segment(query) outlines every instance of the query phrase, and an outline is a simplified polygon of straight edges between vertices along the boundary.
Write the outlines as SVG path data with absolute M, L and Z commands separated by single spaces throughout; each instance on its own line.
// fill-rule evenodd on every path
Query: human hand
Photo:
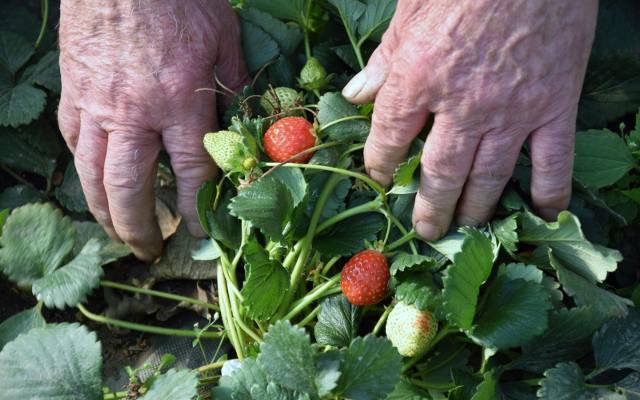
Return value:
M 158 153 L 162 144 L 170 156 L 178 187 L 178 207 L 193 234 L 202 234 L 196 215 L 195 197 L 198 186 L 215 175 L 215 167 L 203 149 L 202 140 L 205 133 L 217 128 L 215 96 L 209 91 L 195 92 L 199 88 L 212 88 L 214 72 L 223 84 L 232 89 L 238 89 L 248 78 L 242 59 L 239 30 L 235 15 L 226 0 L 162 1 L 112 0 L 108 2 L 93 0 L 62 0 L 60 24 L 60 65 L 62 80 L 62 94 L 58 112 L 59 126 L 68 145 L 74 154 L 77 170 L 91 212 L 110 235 L 129 244 L 138 258 L 149 261 L 159 257 L 162 249 L 162 237 L 155 217 L 154 184 Z
M 430 113 L 435 114 L 434 124 L 427 138 L 421 161 L 421 181 L 413 212 L 413 223 L 418 234 L 426 240 L 434 240 L 445 234 L 455 214 L 460 225 L 475 225 L 488 221 L 512 173 L 524 141 L 529 138 L 533 168 L 531 186 L 533 205 L 544 218 L 553 219 L 570 201 L 576 111 L 595 28 L 598 0 L 577 3 L 566 0 L 455 1 L 443 0 L 420 1 L 400 0 L 388 30 L 365 68 L 343 89 L 343 95 L 356 104 L 375 100 L 372 129 L 364 150 L 365 165 L 370 176 L 382 184 L 390 184 L 395 167 L 406 158 L 409 145 L 425 124 Z

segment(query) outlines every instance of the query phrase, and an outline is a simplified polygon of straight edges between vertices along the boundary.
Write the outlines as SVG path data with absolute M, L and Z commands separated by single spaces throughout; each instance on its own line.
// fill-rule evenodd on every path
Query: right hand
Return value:
M 150 261 L 160 256 L 162 249 L 162 239 L 155 215 L 154 187 L 158 154 L 163 144 L 170 156 L 178 187 L 178 207 L 192 234 L 202 235 L 196 214 L 195 201 L 196 191 L 201 184 L 215 175 L 215 167 L 203 148 L 202 139 L 205 133 L 217 128 L 215 95 L 209 91 L 195 91 L 200 88 L 214 88 L 214 72 L 222 83 L 233 90 L 239 89 L 248 79 L 241 52 L 239 27 L 233 11 L 226 0 L 211 0 L 141 2 L 137 0 L 62 0 L 60 24 L 60 66 L 62 78 L 62 94 L 58 113 L 59 125 L 67 144 L 74 154 L 76 167 L 91 213 L 110 235 L 127 243 L 139 259 Z

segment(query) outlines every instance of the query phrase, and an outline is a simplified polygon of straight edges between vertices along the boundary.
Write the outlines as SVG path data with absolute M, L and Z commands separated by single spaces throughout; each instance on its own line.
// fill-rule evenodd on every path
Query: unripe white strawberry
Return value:
M 272 115 L 283 112 L 286 112 L 286 116 L 300 115 L 301 114 L 299 110 L 292 110 L 293 108 L 301 106 L 303 103 L 303 99 L 302 94 L 291 88 L 285 87 L 269 88 L 263 95 L 260 100 L 260 104 L 267 113 L 268 115 Z
M 234 170 L 249 170 L 256 165 L 255 155 L 255 149 L 250 149 L 245 146 L 243 135 L 233 131 L 220 131 L 216 132 L 211 132 L 206 134 L 203 139 L 204 147 L 221 169 L 226 172 Z
M 421 353 L 425 350 L 437 332 L 438 326 L 437 321 L 429 311 L 418 309 L 415 305 L 406 303 L 401 301 L 396 304 L 390 313 L 386 323 L 386 333 L 387 337 L 400 354 L 407 357 L 411 357 Z

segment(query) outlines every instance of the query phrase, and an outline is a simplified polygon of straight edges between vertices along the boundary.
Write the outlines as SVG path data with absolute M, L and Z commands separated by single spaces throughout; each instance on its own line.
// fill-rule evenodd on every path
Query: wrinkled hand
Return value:
M 163 144 L 171 158 L 171 163 L 177 178 L 179 209 L 193 234 L 201 234 L 195 210 L 195 193 L 202 182 L 214 176 L 215 168 L 202 146 L 202 136 L 217 126 L 215 96 L 209 91 L 195 91 L 213 86 L 214 70 L 221 82 L 231 89 L 239 88 L 246 80 L 247 76 L 241 57 L 239 29 L 234 13 L 226 0 L 198 0 L 190 1 L 170 0 L 149 2 L 133 0 L 62 0 L 60 24 L 60 63 L 62 79 L 62 93 L 58 115 L 60 128 L 68 145 L 74 154 L 77 170 L 91 211 L 112 237 L 121 239 L 131 246 L 137 257 L 151 261 L 160 255 L 162 248 L 161 234 L 154 214 L 154 183 L 158 154 Z
M 426 123 L 430 113 L 436 114 L 422 154 L 421 181 L 413 212 L 413 223 L 419 235 L 428 240 L 435 240 L 446 232 L 455 214 L 461 225 L 476 225 L 487 221 L 512 173 L 521 147 L 528 137 L 533 167 L 531 192 L 534 205 L 543 217 L 553 219 L 570 201 L 573 151 L 577 105 L 595 28 L 597 0 L 589 0 L 578 4 L 568 0 L 510 0 L 500 1 L 400 0 L 389 28 L 365 69 L 352 80 L 343 91 L 344 96 L 357 104 L 375 100 L 373 126 L 364 151 L 365 163 L 371 177 L 383 184 L 390 184 L 395 167 L 406 158 L 409 145 Z

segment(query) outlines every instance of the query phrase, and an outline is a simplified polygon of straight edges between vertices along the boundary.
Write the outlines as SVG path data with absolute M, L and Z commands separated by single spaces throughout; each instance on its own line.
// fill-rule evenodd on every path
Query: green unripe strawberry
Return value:
M 253 155 L 254 151 L 246 148 L 244 137 L 239 133 L 231 131 L 219 131 L 217 132 L 211 132 L 206 134 L 203 140 L 205 148 L 219 167 L 226 172 L 234 170 L 248 170 L 255 166 L 257 161 Z
M 308 90 L 319 90 L 325 87 L 329 82 L 332 76 L 328 76 L 326 71 L 318 59 L 310 57 L 302 69 L 298 81 L 300 86 Z
M 425 310 L 421 310 L 414 305 L 400 301 L 394 307 L 388 317 L 386 324 L 386 333 L 387 337 L 397 349 L 400 354 L 407 357 L 411 357 L 421 353 L 425 350 L 437 332 L 438 326 L 437 321 L 429 311 Z
M 300 115 L 299 109 L 289 112 L 288 111 L 303 104 L 303 96 L 294 89 L 286 87 L 269 88 L 263 95 L 260 100 L 260 104 L 265 111 L 270 115 L 278 114 L 284 112 L 286 116 Z

